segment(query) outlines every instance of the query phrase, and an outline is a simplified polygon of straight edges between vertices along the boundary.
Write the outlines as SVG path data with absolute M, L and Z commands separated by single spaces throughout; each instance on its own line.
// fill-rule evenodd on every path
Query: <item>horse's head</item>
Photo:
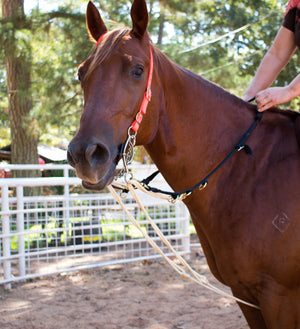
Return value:
M 120 29 L 109 32 L 96 7 L 90 1 L 87 8 L 87 25 L 90 36 L 97 42 L 96 48 L 90 57 L 80 66 L 78 74 L 84 93 L 84 110 L 81 118 L 79 130 L 70 143 L 68 151 L 68 161 L 76 170 L 77 175 L 83 180 L 83 187 L 99 190 L 110 184 L 114 177 L 115 168 L 119 160 L 122 147 L 127 139 L 127 135 L 135 132 L 141 120 L 141 106 L 147 86 L 151 60 L 150 40 L 147 32 L 148 14 L 145 0 L 134 0 L 131 10 L 132 29 Z M 137 136 L 139 144 L 144 144 L 150 141 L 153 136 L 155 128 L 155 116 L 151 115 L 141 122 L 142 127 Z

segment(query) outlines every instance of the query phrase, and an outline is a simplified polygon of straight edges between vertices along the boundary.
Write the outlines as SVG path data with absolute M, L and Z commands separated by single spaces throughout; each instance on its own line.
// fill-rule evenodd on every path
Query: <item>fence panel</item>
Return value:
M 11 283 L 17 281 L 55 273 L 120 263 L 151 258 L 158 256 L 128 219 L 110 194 L 106 193 L 75 193 L 69 192 L 80 184 L 80 180 L 69 176 L 70 166 L 51 166 L 51 168 L 63 170 L 64 177 L 0 179 L 1 194 L 0 259 L 0 283 L 5 284 L 8 289 Z M 189 215 L 183 203 L 172 205 L 164 201 L 151 198 L 139 192 L 140 197 L 148 212 L 175 248 L 182 253 L 189 253 Z M 166 251 L 148 223 L 145 217 L 133 199 L 129 197 L 124 200 L 130 211 L 139 221 L 143 229 Z M 45 187 L 60 186 L 60 194 L 52 195 L 44 195 L 32 197 L 24 196 L 24 190 L 25 186 L 42 186 L 45 192 Z M 148 166 L 141 166 L 141 170 L 135 169 L 144 176 L 145 171 L 154 170 Z M 10 195 L 9 188 L 14 188 L 15 197 Z M 16 169 L 18 166 L 7 166 L 6 169 Z M 36 169 L 36 165 L 29 168 Z

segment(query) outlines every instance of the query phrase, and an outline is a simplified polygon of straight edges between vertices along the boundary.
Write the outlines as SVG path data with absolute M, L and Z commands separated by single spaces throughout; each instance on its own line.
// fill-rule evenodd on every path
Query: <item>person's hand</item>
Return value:
M 268 88 L 257 93 L 255 99 L 258 107 L 258 111 L 261 112 L 266 110 L 274 106 L 288 102 L 293 99 L 293 96 L 288 85 L 285 87 L 274 87 Z

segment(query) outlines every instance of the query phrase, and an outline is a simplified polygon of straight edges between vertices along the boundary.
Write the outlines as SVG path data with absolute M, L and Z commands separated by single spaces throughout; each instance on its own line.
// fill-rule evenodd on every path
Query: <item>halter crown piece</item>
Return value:
M 105 33 L 101 35 L 97 42 L 95 46 L 95 50 L 96 49 L 98 45 L 106 34 L 108 32 L 105 32 Z

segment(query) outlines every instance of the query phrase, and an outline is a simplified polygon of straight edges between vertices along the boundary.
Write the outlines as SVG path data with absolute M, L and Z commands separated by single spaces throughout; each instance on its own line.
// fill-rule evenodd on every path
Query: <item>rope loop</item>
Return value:
M 150 224 L 157 235 L 165 245 L 173 254 L 173 255 L 178 262 L 178 264 L 174 262 L 171 258 L 167 256 L 157 244 L 140 226 L 138 222 L 132 215 L 128 208 L 124 205 L 122 201 L 111 185 L 108 186 L 108 189 L 124 211 L 132 223 L 142 234 L 146 240 L 165 260 L 172 268 L 184 278 L 189 279 L 202 286 L 218 294 L 232 299 L 238 302 L 257 309 L 261 309 L 256 305 L 240 299 L 229 294 L 209 283 L 208 279 L 203 275 L 196 272 L 174 248 L 170 243 L 165 237 L 157 225 L 152 219 L 139 199 L 132 184 L 128 182 L 127 188 L 141 210 L 145 215 Z

